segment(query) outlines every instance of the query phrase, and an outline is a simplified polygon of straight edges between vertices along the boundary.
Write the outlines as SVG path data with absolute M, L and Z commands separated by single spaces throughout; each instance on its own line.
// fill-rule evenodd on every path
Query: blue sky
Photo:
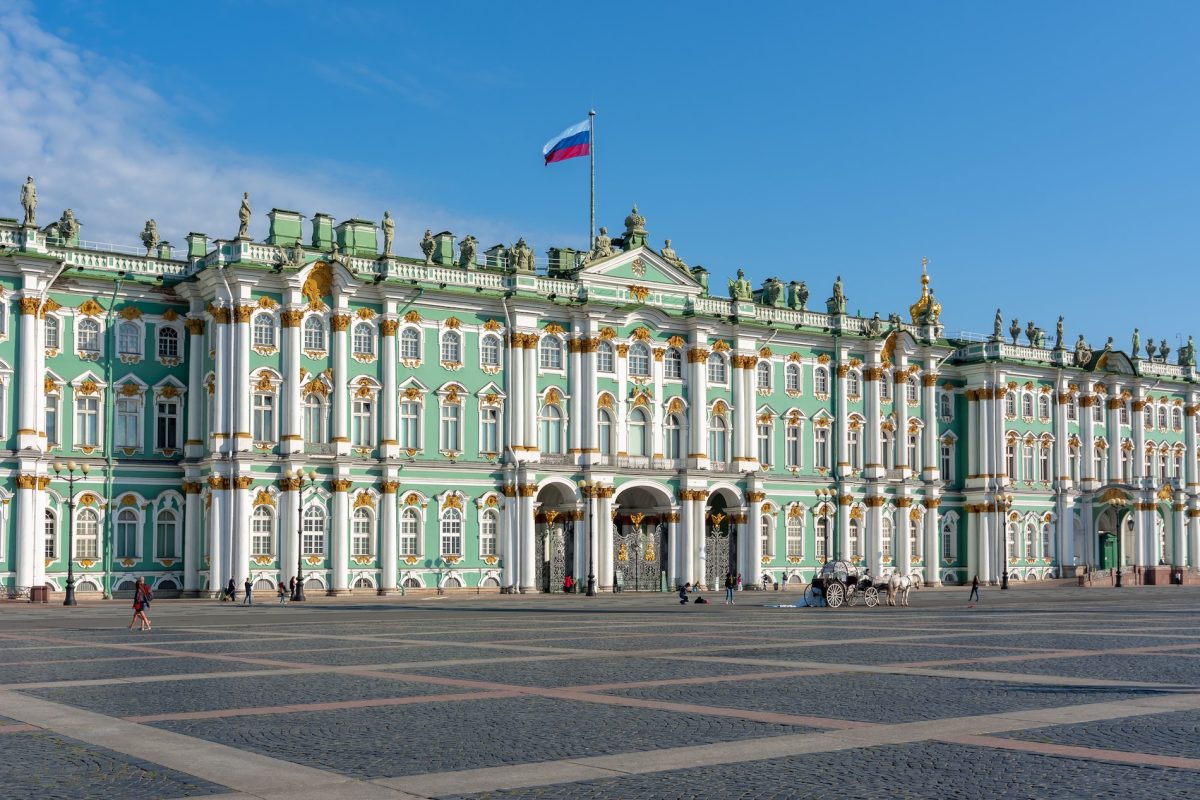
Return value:
M 598 109 L 598 221 L 618 231 L 632 201 L 640 204 L 655 244 L 668 236 L 684 259 L 713 271 L 715 292 L 741 266 L 757 284 L 769 275 L 808 281 L 814 299 L 825 297 L 836 274 L 843 275 L 852 311 L 900 311 L 915 299 L 921 258 L 927 255 L 948 330 L 989 331 L 995 308 L 1050 329 L 1061 312 L 1071 341 L 1080 331 L 1097 345 L 1109 334 L 1125 349 L 1133 325 L 1158 338 L 1199 333 L 1186 299 L 1197 287 L 1200 104 L 1197 97 L 1199 6 L 1193 3 L 792 3 L 744 5 L 697 2 L 569 6 L 558 3 L 83 3 L 49 1 L 0 9 L 1 180 L 12 189 L 0 213 L 15 215 L 17 186 L 27 172 L 38 176 L 44 215 L 72 206 L 90 238 L 133 244 L 147 216 L 177 244 L 189 229 L 232 236 L 240 192 L 250 190 L 260 236 L 270 206 L 378 219 L 386 207 L 399 219 L 399 251 L 415 253 L 420 230 L 447 228 L 489 244 L 525 235 L 536 248 L 587 243 L 587 163 L 584 158 L 544 168 L 539 149 L 552 135 Z

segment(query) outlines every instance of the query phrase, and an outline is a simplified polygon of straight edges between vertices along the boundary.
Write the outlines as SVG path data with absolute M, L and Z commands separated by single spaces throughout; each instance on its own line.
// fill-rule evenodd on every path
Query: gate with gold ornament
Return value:
M 573 562 L 573 524 L 569 521 L 563 522 L 567 515 L 554 511 L 548 511 L 541 516 L 544 522 L 538 525 L 537 534 L 537 556 L 535 560 L 537 586 L 541 592 L 561 592 L 569 563 Z
M 635 513 L 627 517 L 619 518 L 614 525 L 614 542 L 613 555 L 615 584 L 623 591 L 661 591 L 661 574 L 666 568 L 667 545 L 665 524 L 642 513 Z

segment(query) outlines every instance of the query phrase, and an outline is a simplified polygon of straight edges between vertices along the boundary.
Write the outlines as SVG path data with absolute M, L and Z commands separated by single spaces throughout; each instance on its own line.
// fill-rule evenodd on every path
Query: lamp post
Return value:
M 1001 590 L 1009 590 L 1009 574 L 1008 569 L 1009 559 L 1006 515 L 1013 502 L 1013 496 L 1009 494 L 997 493 L 995 503 L 999 519 L 998 536 L 1001 536 L 1003 557 L 1003 570 L 1001 580 Z
M 824 523 L 824 561 L 828 562 L 831 557 L 830 549 L 831 541 L 830 518 L 830 503 L 835 496 L 833 492 L 829 490 L 821 488 L 816 490 L 816 494 L 819 504 L 819 514 Z
M 1124 533 L 1123 533 L 1120 513 L 1118 512 L 1115 516 L 1118 521 L 1116 526 L 1117 556 L 1115 588 L 1122 588 L 1122 579 L 1123 543 Z M 1111 499 L 1111 504 L 1120 507 L 1124 507 L 1128 505 L 1128 500 L 1124 496 Z
M 67 481 L 69 486 L 68 502 L 69 514 L 68 525 L 69 531 L 68 552 L 67 556 L 68 568 L 64 606 L 76 606 L 75 587 L 75 581 L 73 572 L 74 552 L 74 529 L 75 493 L 74 486 L 76 482 L 85 479 L 90 469 L 88 464 L 77 464 L 73 461 L 68 461 L 65 466 L 61 463 L 57 462 L 53 464 L 53 470 L 57 476 Z M 65 468 L 67 473 L 65 478 L 62 474 Z M 76 473 L 77 468 L 80 474 L 77 478 Z
M 596 532 L 596 521 L 594 517 L 595 507 L 589 507 L 588 516 L 588 542 L 587 546 L 588 556 L 588 570 L 586 592 L 587 597 L 596 597 L 595 562 L 595 549 L 593 537 Z M 578 483 L 584 497 L 590 501 L 597 496 L 597 484 L 582 478 Z
M 301 468 L 297 468 L 291 476 L 299 482 L 298 490 L 298 525 L 297 529 L 298 537 L 296 584 L 291 598 L 292 602 L 302 602 L 306 600 L 303 575 L 303 503 L 305 483 L 307 479 L 309 487 L 313 486 L 317 479 L 317 473 L 314 469 L 306 473 Z

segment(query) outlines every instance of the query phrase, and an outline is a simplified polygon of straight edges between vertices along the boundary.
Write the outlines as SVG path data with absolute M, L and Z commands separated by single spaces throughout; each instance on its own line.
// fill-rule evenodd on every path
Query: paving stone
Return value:
M 1187 711 L 1056 726 L 999 734 L 1003 737 L 1026 741 L 1192 758 L 1200 758 L 1200 711 Z
M 259 666 L 230 662 L 191 658 L 151 658 L 114 661 L 93 661 L 84 659 L 74 662 L 64 662 L 41 665 L 19 665 L 7 667 L 0 672 L 0 684 L 36 683 L 70 680 L 105 679 L 198 673 L 229 672 L 264 668 Z
M 736 675 L 751 672 L 772 671 L 761 667 L 713 662 L 687 661 L 665 658 L 638 658 L 634 657 L 590 658 L 582 659 L 564 659 L 437 667 L 413 667 L 415 672 L 432 676 L 476 680 L 523 686 L 553 687 L 649 681 L 708 676 Z
M 1200 685 L 1200 659 L 1159 654 L 1141 655 L 1113 655 L 1070 657 L 1010 662 L 969 664 L 945 667 L 951 669 L 978 670 L 1104 679 L 1109 680 L 1154 682 L 1195 686 Z
M 519 651 L 502 651 L 458 646 L 450 643 L 439 647 L 402 645 L 387 647 L 359 648 L 355 642 L 331 642 L 328 649 L 322 652 L 313 652 L 297 655 L 294 660 L 312 664 L 344 666 L 378 664 L 404 664 L 408 662 L 431 662 L 467 658 L 475 658 L 483 660 L 497 656 L 517 656 L 528 655 Z

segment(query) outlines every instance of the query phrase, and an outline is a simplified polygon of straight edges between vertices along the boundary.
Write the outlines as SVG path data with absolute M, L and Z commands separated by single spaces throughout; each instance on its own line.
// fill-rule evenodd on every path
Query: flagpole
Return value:
M 594 247 L 595 239 L 595 158 L 596 144 L 594 122 L 596 114 L 594 109 L 589 111 L 589 128 L 590 178 L 590 213 L 589 236 L 589 250 Z

